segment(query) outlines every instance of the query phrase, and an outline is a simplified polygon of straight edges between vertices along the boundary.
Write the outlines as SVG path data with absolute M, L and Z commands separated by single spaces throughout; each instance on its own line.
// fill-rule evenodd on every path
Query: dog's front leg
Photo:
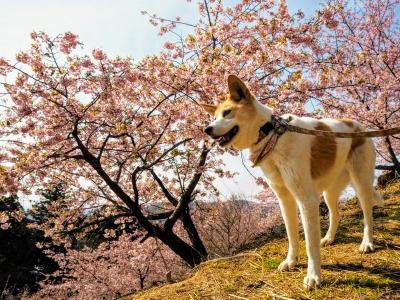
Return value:
M 304 231 L 305 235 L 307 255 L 308 257 L 308 264 L 307 275 L 304 279 L 304 285 L 307 290 L 313 289 L 320 285 L 321 279 L 321 269 L 320 246 L 320 235 L 319 204 L 319 200 L 312 184 L 312 181 L 306 178 L 297 176 L 286 177 L 288 189 L 295 197 L 298 203 Z M 303 178 L 301 182 L 298 181 L 299 178 Z
M 286 188 L 282 187 L 271 186 L 278 198 L 282 214 L 284 220 L 289 243 L 288 252 L 286 259 L 280 263 L 277 270 L 284 271 L 288 271 L 294 267 L 297 263 L 299 248 L 299 236 L 298 223 L 297 206 L 294 198 L 291 194 Z
M 307 275 L 304 279 L 304 285 L 307 290 L 313 289 L 320 285 L 321 279 L 321 269 L 320 246 L 320 235 L 319 206 L 319 202 L 316 194 L 312 194 L 307 197 L 298 198 L 300 212 L 305 235 L 307 255 L 308 257 L 308 266 Z

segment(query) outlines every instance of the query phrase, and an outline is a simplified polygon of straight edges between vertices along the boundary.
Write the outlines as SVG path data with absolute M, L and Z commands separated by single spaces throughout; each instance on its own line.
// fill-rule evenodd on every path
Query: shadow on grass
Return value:
M 390 284 L 392 290 L 393 289 L 400 290 L 400 268 L 380 267 L 368 267 L 358 264 L 347 263 L 345 264 L 338 264 L 322 265 L 323 269 L 334 271 L 346 271 L 361 272 L 365 272 L 372 275 L 377 275 L 381 277 L 395 281 L 398 283 Z M 350 280 L 361 280 L 363 276 L 355 276 Z M 370 281 L 374 282 L 372 279 L 364 280 L 365 281 Z M 374 283 L 379 287 L 380 283 Z M 344 281 L 349 281 L 347 280 L 341 280 Z
M 360 208 L 352 214 L 341 218 L 341 223 L 339 226 L 338 232 L 335 240 L 335 244 L 343 243 L 345 244 L 350 243 L 354 243 L 358 244 L 361 243 L 362 238 L 361 237 L 364 228 L 363 221 L 363 214 Z M 373 215 L 375 224 L 374 229 L 375 232 L 378 232 L 384 235 L 392 236 L 396 236 L 399 234 L 397 228 L 386 226 L 380 222 L 381 220 L 385 221 L 388 220 L 388 214 L 387 210 L 391 208 L 387 206 L 383 208 L 375 207 Z M 390 241 L 379 240 L 375 240 L 375 244 L 378 250 L 383 248 L 388 249 L 400 250 L 400 244 L 391 243 Z M 325 233 L 327 229 L 327 221 L 322 221 L 322 232 Z M 390 220 L 394 221 L 399 220 L 391 215 Z M 360 233 L 360 237 L 354 237 L 353 235 L 358 232 Z
M 372 279 L 368 279 L 352 277 L 352 278 L 345 279 L 341 279 L 337 281 L 335 281 L 333 285 L 338 287 L 343 285 L 348 286 L 353 286 L 359 288 L 366 288 L 370 289 L 383 290 L 398 291 L 400 288 L 400 283 L 381 283 L 377 282 Z M 332 286 L 328 283 L 326 283 L 327 285 Z
M 360 244 L 362 240 L 362 238 L 361 237 L 357 237 L 346 235 L 346 233 L 342 231 L 342 232 L 338 233 L 333 244 L 333 245 L 340 244 L 352 244 L 350 243 Z M 394 243 L 390 241 L 382 239 L 374 239 L 375 252 L 378 251 L 390 249 L 391 250 L 400 250 L 400 244 Z M 381 232 L 385 232 L 385 230 L 378 230 Z M 355 233 L 350 231 L 349 231 L 349 233 Z M 387 230 L 389 232 L 391 233 L 391 231 Z

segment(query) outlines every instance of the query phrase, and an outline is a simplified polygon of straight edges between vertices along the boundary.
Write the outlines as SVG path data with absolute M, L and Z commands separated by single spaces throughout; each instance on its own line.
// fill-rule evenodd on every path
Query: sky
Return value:
M 130 56 L 137 60 L 147 55 L 157 54 L 168 37 L 160 37 L 157 29 L 148 22 L 148 17 L 141 14 L 141 10 L 153 13 L 165 18 L 174 18 L 179 15 L 182 20 L 193 24 L 199 18 L 195 0 L 188 4 L 185 0 L 70 0 L 0 0 L 1 15 L 0 20 L 0 40 L 4 42 L 0 43 L 0 56 L 11 60 L 17 52 L 28 48 L 30 44 L 30 31 L 43 31 L 52 36 L 69 31 L 79 35 L 80 40 L 84 43 L 86 51 L 96 48 L 102 48 L 110 57 L 118 55 L 122 57 Z M 255 185 L 254 177 L 263 176 L 260 170 L 251 168 L 247 160 L 248 153 L 243 152 L 243 161 L 240 156 L 225 155 L 224 159 L 228 169 L 236 171 L 239 175 L 234 180 L 222 179 L 214 183 L 226 198 L 232 193 L 240 193 L 250 197 L 261 189 Z M 301 9 L 308 15 L 321 5 L 321 1 L 311 0 L 288 0 L 288 6 L 291 13 Z M 224 4 L 231 5 L 237 3 L 237 0 L 223 0 Z

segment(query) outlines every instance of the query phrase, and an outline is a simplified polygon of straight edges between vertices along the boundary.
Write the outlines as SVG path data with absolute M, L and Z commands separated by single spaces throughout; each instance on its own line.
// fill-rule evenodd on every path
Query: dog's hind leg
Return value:
M 324 191 L 324 197 L 326 202 L 329 209 L 329 228 L 324 237 L 321 241 L 321 246 L 329 245 L 334 242 L 335 237 L 336 233 L 339 223 L 339 214 L 338 207 L 339 197 L 344 188 L 349 184 L 349 175 L 347 171 L 343 171 L 343 172 L 337 179 L 329 188 Z
M 350 161 L 349 173 L 352 184 L 356 191 L 364 216 L 364 230 L 363 239 L 359 249 L 362 252 L 370 252 L 374 251 L 373 238 L 373 205 L 382 205 L 382 198 L 375 190 L 373 186 L 375 159 L 374 149 L 371 142 L 367 141 L 365 144 L 354 152 Z
M 363 175 L 357 174 L 352 174 L 351 179 L 353 185 L 356 191 L 361 207 L 363 211 L 364 228 L 363 239 L 359 249 L 361 253 L 362 252 L 370 252 L 374 251 L 373 238 L 373 205 L 372 200 L 375 195 L 373 188 L 369 185 L 366 179 Z
M 288 253 L 286 259 L 280 263 L 277 270 L 284 271 L 288 271 L 294 267 L 297 263 L 299 248 L 299 236 L 298 221 L 297 206 L 295 200 L 289 191 L 284 187 L 278 187 L 273 185 L 271 186 L 279 200 L 279 202 L 287 233 L 288 237 L 289 244 Z

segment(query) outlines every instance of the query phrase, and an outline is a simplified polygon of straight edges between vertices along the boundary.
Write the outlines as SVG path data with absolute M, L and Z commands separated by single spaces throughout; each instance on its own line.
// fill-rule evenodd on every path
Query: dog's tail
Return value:
M 383 207 L 384 204 L 382 196 L 376 191 L 374 189 L 372 200 L 371 198 L 372 204 L 373 206 L 382 207 Z

